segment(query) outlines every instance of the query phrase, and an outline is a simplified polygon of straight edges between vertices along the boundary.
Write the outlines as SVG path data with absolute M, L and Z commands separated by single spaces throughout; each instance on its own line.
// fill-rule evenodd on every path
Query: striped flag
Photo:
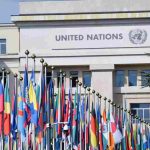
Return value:
M 96 135 L 96 118 L 95 109 L 93 107 L 93 101 L 92 103 L 92 109 L 90 123 L 90 140 L 92 148 L 95 149 L 98 147 Z
M 19 130 L 21 135 L 22 141 L 25 141 L 26 133 L 25 132 L 24 123 L 25 121 L 23 116 L 24 110 L 23 112 L 24 106 L 23 107 L 24 104 L 22 96 L 22 90 L 21 85 L 19 85 L 18 90 L 18 130 Z
M 0 136 L 2 133 L 3 119 L 4 103 L 4 91 L 3 86 L 0 80 Z
M 4 93 L 4 108 L 5 106 L 4 113 L 4 135 L 7 135 L 5 136 L 9 135 L 10 131 L 10 95 L 9 90 L 8 79 L 7 79 Z

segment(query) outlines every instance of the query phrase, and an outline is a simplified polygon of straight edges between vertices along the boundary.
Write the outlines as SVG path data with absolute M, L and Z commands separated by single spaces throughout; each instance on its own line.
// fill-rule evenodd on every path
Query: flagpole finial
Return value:
M 92 90 L 92 93 L 95 94 L 95 90 Z
M 116 105 L 117 104 L 113 103 L 113 106 L 116 107 Z
M 15 78 L 18 76 L 16 72 L 14 75 Z
M 22 81 L 23 79 L 24 78 L 20 76 L 19 80 Z
M 54 70 L 54 66 L 51 66 L 51 70 Z
M 44 66 L 45 67 L 49 66 L 48 65 L 45 61 Z
M 76 83 L 79 83 L 79 81 L 80 80 L 76 79 Z
M 120 105 L 118 105 L 117 107 L 119 110 L 120 106 Z
M 109 98 L 108 102 L 110 103 L 111 101 Z
M 63 71 L 60 69 L 59 73 L 60 72 L 61 75 Z
M 29 55 L 29 51 L 27 49 L 25 52 L 26 55 Z
M 10 73 L 10 71 L 7 71 L 6 74 L 9 75 Z
M 82 87 L 85 89 L 88 87 L 85 85 Z M 81 82 L 81 84 L 82 84 L 82 83 Z
M 87 90 L 88 91 L 90 92 L 91 89 L 88 87 Z
M 65 71 L 64 73 L 63 71 L 63 77 L 67 76 L 66 75 Z
M 105 96 L 104 98 L 105 102 L 107 99 Z
M 75 82 L 77 82 L 79 86 L 82 86 L 82 83 L 78 81 Z M 78 82 L 79 82 L 80 83 L 78 83 Z
M 36 56 L 35 54 L 32 54 L 31 58 L 35 60 Z
M 97 91 L 96 96 L 99 96 L 99 93 Z
M 98 96 L 101 100 L 102 97 L 99 93 L 99 96 Z
M 5 71 L 5 68 L 3 67 L 0 69 L 3 71 Z
M 43 65 L 44 62 L 44 59 L 42 58 L 41 57 L 40 61 Z

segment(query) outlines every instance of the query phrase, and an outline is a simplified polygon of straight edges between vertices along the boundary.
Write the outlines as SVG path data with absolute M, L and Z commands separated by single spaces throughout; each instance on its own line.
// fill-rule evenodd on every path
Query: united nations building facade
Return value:
M 43 58 L 48 63 L 49 67 L 47 78 L 50 78 L 51 74 L 51 66 L 55 67 L 54 72 L 55 84 L 57 89 L 59 77 L 58 77 L 60 68 L 66 72 L 66 87 L 69 87 L 69 80 L 70 74 L 73 78 L 72 84 L 75 88 L 75 80 L 78 79 L 84 84 L 101 93 L 101 95 L 113 100 L 117 104 L 122 105 L 126 100 L 128 108 L 147 121 L 150 121 L 150 89 L 143 73 L 150 73 L 150 2 L 145 0 L 132 1 L 128 0 L 123 1 L 117 0 L 117 4 L 115 0 L 104 1 L 100 0 L 91 0 L 71 1 L 67 0 L 65 1 L 20 2 L 20 6 L 19 15 L 12 15 L 11 18 L 12 24 L 0 24 L 0 65 L 10 69 L 11 72 L 23 72 L 25 63 L 26 61 L 25 50 L 29 50 L 29 72 L 32 69 L 33 61 L 30 56 L 35 53 L 36 57 L 36 72 L 39 73 L 41 64 L 39 59 Z

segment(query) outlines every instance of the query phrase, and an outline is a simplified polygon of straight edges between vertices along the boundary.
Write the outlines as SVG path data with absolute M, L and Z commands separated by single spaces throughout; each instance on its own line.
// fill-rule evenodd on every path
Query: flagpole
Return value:
M 101 99 L 102 97 L 99 93 L 98 98 L 99 98 L 99 102 L 100 114 L 100 119 L 99 130 L 101 138 L 102 141 L 102 128 L 101 115 Z M 102 147 L 103 149 L 103 144 L 102 146 L 103 140 L 101 143 L 100 140 L 100 136 L 99 139 L 99 147 L 101 148 Z M 101 150 L 101 149 L 100 148 L 100 150 Z
M 25 51 L 26 59 L 26 64 L 27 74 L 28 72 L 28 59 L 29 51 L 27 50 Z M 26 150 L 28 150 L 28 126 L 27 124 L 26 131 Z M 27 100 L 28 101 L 27 97 L 28 98 L 27 90 L 29 89 L 26 89 L 26 103 L 28 104 Z
M 86 136 L 87 133 L 86 132 L 87 120 L 87 116 L 86 112 L 87 114 L 86 109 L 87 102 L 86 95 L 86 88 L 88 87 L 84 88 L 84 96 L 85 104 L 84 111 L 85 115 L 84 119 L 85 125 L 85 130 L 84 128 L 85 132 L 85 139 L 84 143 L 85 147 L 84 145 L 85 149 L 86 150 L 87 150 L 87 146 L 86 144 L 87 138 L 87 134 Z
M 2 150 L 4 150 L 4 124 L 2 123 Z M 4 83 L 4 79 L 5 73 L 4 75 L 5 71 L 5 68 L 3 67 L 1 68 L 2 72 L 2 78 L 3 90 L 5 86 Z M 2 113 L 2 122 L 5 122 L 4 121 L 4 110 Z M 3 108 L 4 108 L 4 107 L 3 106 Z
M 51 114 L 53 118 L 53 122 L 54 122 L 54 91 L 53 91 L 51 104 L 50 107 L 51 105 L 50 112 L 50 116 Z M 50 125 L 50 131 L 52 131 L 52 136 L 53 142 L 52 146 L 53 144 L 53 148 L 52 149 L 54 150 L 55 148 L 55 127 L 52 128 Z M 51 79 L 54 85 L 54 66 L 52 66 L 51 69 Z M 52 123 L 51 121 L 50 119 L 50 123 Z
M 73 104 L 72 99 L 72 76 L 70 76 L 70 92 L 71 98 L 70 111 L 70 119 L 71 119 L 70 123 L 71 121 L 70 125 L 71 123 L 70 128 L 70 136 L 71 146 L 71 150 L 73 149 L 72 135 L 72 118 L 73 120 L 72 107 Z
M 76 80 L 77 86 L 79 85 L 79 94 L 80 100 L 79 105 L 80 103 L 79 107 L 80 115 L 80 150 L 82 150 L 82 129 L 81 116 L 81 88 L 82 84 L 83 83 L 79 82 L 79 80 Z
M 64 71 L 63 73 L 62 76 L 63 74 L 64 84 L 64 91 L 66 91 L 66 73 Z M 65 135 L 63 136 L 65 136 L 64 143 L 64 150 L 66 149 L 66 130 L 63 129 L 63 131 Z M 64 97 L 64 104 L 67 104 L 65 103 L 66 99 Z M 65 95 L 64 94 L 64 96 L 65 96 Z M 65 126 L 65 125 L 64 124 L 64 126 Z
M 42 128 L 43 132 L 42 130 L 42 136 L 41 149 L 44 150 L 44 126 L 42 122 Z M 42 71 L 42 77 L 43 75 L 43 70 L 44 72 L 43 67 L 44 59 L 42 57 L 40 60 L 42 66 L 40 67 L 42 67 L 41 71 L 42 69 L 41 73 Z M 42 110 L 42 114 L 43 112 L 43 108 L 41 108 Z M 40 106 L 39 105 L 39 107 L 40 107 Z
M 15 96 L 17 96 L 17 76 L 18 76 L 15 72 L 14 76 L 15 80 Z M 16 132 L 16 150 L 17 150 L 18 146 L 18 126 L 15 132 Z M 18 109 L 16 108 L 18 108 L 18 100 L 16 103 L 14 102 L 16 106 L 16 107 L 13 107 L 17 109 L 17 111 L 16 113 L 17 113 L 16 115 L 17 119 L 16 120 L 16 124 L 18 124 Z M 17 100 L 16 97 L 15 100 Z M 15 110 L 14 109 L 14 111 L 15 111 Z
M 89 126 L 88 131 L 89 137 L 88 135 L 89 139 L 90 139 L 90 128 L 89 130 L 90 126 L 90 90 L 92 89 L 88 88 L 87 87 L 88 95 L 88 122 Z M 88 147 L 89 145 L 88 149 L 90 150 L 90 140 L 89 141 Z
M 51 144 L 50 137 L 50 125 L 51 127 L 50 122 L 50 99 L 48 99 L 48 96 L 47 93 L 48 95 L 47 90 L 47 69 L 48 65 L 45 61 L 44 65 L 45 69 L 45 86 L 46 90 L 45 95 L 46 93 L 45 97 L 47 105 L 47 130 L 46 135 L 47 137 L 46 138 L 47 150 L 50 150 L 51 149 L 51 145 L 50 142 Z
M 10 75 L 10 71 L 8 71 L 6 72 L 7 76 L 8 86 L 8 88 L 10 88 L 9 85 Z M 10 150 L 10 132 L 8 135 L 8 150 Z M 9 92 L 9 94 L 10 94 L 10 93 Z
M 32 139 L 33 145 L 33 149 L 37 148 L 36 147 L 35 134 L 35 127 L 33 122 L 32 127 Z M 33 53 L 31 57 L 33 60 L 33 70 L 35 73 L 35 61 L 36 55 L 34 54 Z M 35 85 L 33 85 L 34 87 L 35 90 Z M 35 84 L 35 83 L 34 82 L 34 84 Z
M 23 81 L 23 77 L 20 76 L 19 80 L 20 82 L 19 83 L 20 83 L 20 88 L 22 92 L 22 81 Z M 21 136 L 21 150 L 23 150 L 23 141 L 22 141 L 22 136 Z M 23 98 L 21 97 L 21 98 Z M 21 95 L 22 96 L 22 95 Z

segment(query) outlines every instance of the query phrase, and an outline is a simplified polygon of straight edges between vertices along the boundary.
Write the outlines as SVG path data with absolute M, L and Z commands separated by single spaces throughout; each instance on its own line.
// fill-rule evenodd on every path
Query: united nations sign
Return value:
M 134 29 L 129 32 L 129 37 L 130 41 L 134 44 L 143 44 L 147 39 L 147 32 L 145 30 L 139 29 Z
M 150 25 L 131 25 L 125 26 L 121 25 L 123 26 L 90 26 L 78 27 L 74 26 L 70 27 L 59 27 L 31 28 L 27 28 L 20 30 L 21 34 L 20 34 L 22 41 L 23 41 L 22 46 L 27 49 L 43 49 L 47 51 L 52 50 L 89 50 L 96 49 L 94 50 L 107 49 L 114 49 L 137 48 L 135 47 L 144 48 L 150 48 L 150 36 L 147 34 L 150 33 Z M 27 45 L 35 45 L 34 47 L 30 47 Z

